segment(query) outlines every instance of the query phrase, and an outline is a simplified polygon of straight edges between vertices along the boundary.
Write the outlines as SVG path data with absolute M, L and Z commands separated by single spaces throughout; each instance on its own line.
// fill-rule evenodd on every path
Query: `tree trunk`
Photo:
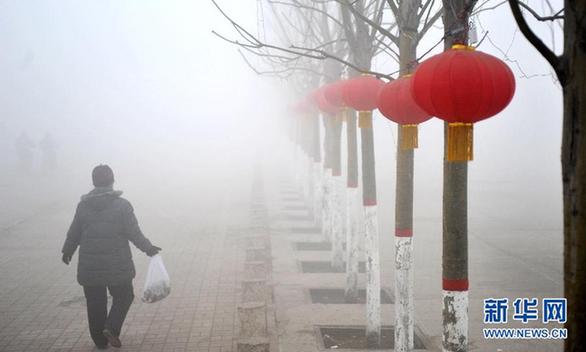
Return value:
M 359 126 L 361 130 L 362 183 L 362 193 L 364 221 L 358 227 L 359 231 L 364 231 L 367 288 L 366 301 L 366 337 L 368 348 L 380 348 L 381 328 L 380 281 L 379 238 L 378 227 L 375 169 L 374 146 L 371 111 L 359 111 Z M 350 43 L 350 54 L 360 69 L 367 70 L 371 67 L 375 44 L 370 36 L 369 27 L 365 22 L 357 20 L 353 22 L 348 18 L 348 11 L 342 10 L 342 16 L 346 18 L 345 23 L 355 29 L 354 43 Z M 358 13 L 366 14 L 364 2 L 359 1 L 352 3 Z
M 357 146 L 356 113 L 352 110 L 346 111 L 347 153 L 347 194 L 346 204 L 347 208 L 346 215 L 346 280 L 345 299 L 346 303 L 355 303 L 358 299 L 358 286 L 359 240 L 358 227 L 360 219 L 358 217 L 361 211 L 359 206 L 358 181 Z
M 331 243 L 331 190 L 332 168 L 332 141 L 331 120 L 329 116 L 323 115 L 323 120 L 325 129 L 324 148 L 325 155 L 324 160 L 324 170 L 322 188 L 322 232 L 323 240 Z
M 313 177 L 314 177 L 313 184 L 314 189 L 313 194 L 313 212 L 314 223 L 320 227 L 322 224 L 321 220 L 322 218 L 321 210 L 323 201 L 322 194 L 322 182 L 323 184 L 322 173 L 321 137 L 319 116 L 316 114 L 311 116 L 312 132 L 312 152 L 314 164 Z
M 343 209 L 344 203 L 344 192 L 341 163 L 341 145 L 342 117 L 341 113 L 331 117 L 332 133 L 332 190 L 331 188 L 332 196 L 331 218 L 332 226 L 332 267 L 340 271 L 344 269 L 343 241 L 344 229 Z
M 443 210 L 443 244 L 442 265 L 443 307 L 443 350 L 451 352 L 462 352 L 468 350 L 468 248 L 467 237 L 468 233 L 467 218 L 467 186 L 468 166 L 467 162 L 455 162 L 447 161 L 445 156 L 447 151 L 447 122 L 444 126 Z M 445 42 L 445 50 L 450 49 L 453 43 L 467 44 L 469 15 L 476 1 L 462 0 L 443 0 L 444 14 L 443 18 L 446 37 Z M 459 30 L 455 35 L 449 32 Z
M 398 134 L 396 172 L 395 235 L 395 351 L 400 352 L 412 351 L 414 347 L 414 337 L 413 274 L 412 270 L 413 262 L 413 227 L 414 149 L 402 149 L 401 144 L 403 138 L 402 127 L 398 125 Z M 416 59 L 416 51 L 417 43 L 415 39 L 418 33 L 410 28 L 417 28 L 416 14 L 419 2 L 400 2 L 400 12 L 405 23 L 401 26 L 399 36 L 400 72 L 401 76 L 411 73 L 412 64 Z
M 568 331 L 568 337 L 565 343 L 565 352 L 571 352 L 582 351 L 586 345 L 586 278 L 586 112 L 586 22 L 585 18 L 586 6 L 585 1 L 571 0 L 565 0 L 565 20 L 564 25 L 565 37 L 566 83 L 563 88 L 564 98 L 564 109 L 562 151 L 562 168 L 564 211 L 564 288 L 568 311 L 566 327 Z
M 367 343 L 369 348 L 378 348 L 380 344 L 381 314 L 380 309 L 380 273 L 379 240 L 378 228 L 375 165 L 374 145 L 372 123 L 372 112 L 360 112 L 362 121 L 361 132 L 362 170 L 364 216 L 366 268 L 367 290 L 366 300 L 367 310 Z

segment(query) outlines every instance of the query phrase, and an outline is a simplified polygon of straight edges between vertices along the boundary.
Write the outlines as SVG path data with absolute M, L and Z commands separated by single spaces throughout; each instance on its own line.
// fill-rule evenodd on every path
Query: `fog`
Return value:
M 260 76 L 251 71 L 235 47 L 212 35 L 212 30 L 234 37 L 234 30 L 209 1 L 99 0 L 9 0 L 0 2 L 0 237 L 6 259 L 0 267 L 0 279 L 9 280 L 6 272 L 40 250 L 54 256 L 54 267 L 74 285 L 74 268 L 57 265 L 63 240 L 80 196 L 92 190 L 91 169 L 98 164 L 109 164 L 115 172 L 116 186 L 133 205 L 145 234 L 154 238 L 170 258 L 175 252 L 175 242 L 183 239 L 187 232 L 226 226 L 246 228 L 254 169 L 262 170 L 268 207 L 274 206 L 281 180 L 297 187 L 301 154 L 288 139 L 288 128 L 296 125 L 287 107 L 296 99 L 287 81 Z M 469 215 L 471 272 L 479 286 L 491 281 L 495 285 L 485 292 L 505 296 L 514 291 L 537 296 L 562 294 L 562 199 L 560 154 L 562 111 L 561 86 L 551 78 L 549 66 L 518 32 L 507 5 L 476 17 L 479 36 L 489 31 L 479 49 L 503 59 L 505 51 L 516 78 L 516 94 L 510 105 L 499 115 L 474 126 L 474 160 L 469 165 Z M 422 235 L 414 252 L 421 271 L 415 274 L 416 298 L 441 297 L 439 283 L 436 291 L 417 291 L 418 281 L 441 281 L 441 246 L 443 122 L 434 118 L 420 127 L 419 146 L 415 154 L 415 232 Z M 392 280 L 392 238 L 394 225 L 396 126 L 375 112 L 374 130 L 383 280 Z M 257 31 L 257 0 L 224 0 L 218 2 L 245 27 Z M 33 144 L 31 170 L 24 170 L 19 162 L 15 140 L 25 132 Z M 55 144 L 56 168 L 45 169 L 41 141 L 49 133 Z M 378 72 L 394 72 L 397 68 L 394 62 L 383 56 L 376 58 L 374 66 Z M 441 37 L 439 26 L 420 46 L 420 54 L 435 44 Z M 10 279 L 10 288 L 24 289 L 38 282 Z M 551 44 L 548 27 L 531 22 L 542 36 Z M 486 265 L 503 257 L 518 268 Z M 143 277 L 147 259 L 140 257 L 136 277 Z M 44 247 L 28 251 L 26 242 L 40 240 Z M 557 28 L 555 42 L 558 53 L 563 43 Z M 496 257 L 482 256 L 487 248 L 495 249 Z M 268 14 L 265 25 L 271 31 Z M 431 54 L 442 51 L 440 45 Z
M 259 141 L 257 137 L 259 129 L 272 128 L 273 124 L 265 121 L 274 118 L 279 110 L 279 83 L 260 79 L 248 70 L 236 51 L 213 37 L 211 30 L 227 27 L 208 2 L 176 1 L 171 2 L 115 1 L 9 1 L 2 4 L 1 43 L 5 53 L 0 60 L 0 70 L 4 78 L 1 86 L 2 168 L 12 175 L 16 164 L 14 141 L 23 131 L 37 144 L 47 132 L 51 134 L 57 145 L 59 169 L 54 181 L 70 185 L 73 176 L 78 193 L 91 185 L 90 172 L 92 167 L 100 163 L 110 164 L 116 172 L 119 188 L 127 188 L 143 184 L 153 188 L 174 186 L 165 180 L 172 176 L 178 183 L 183 178 L 194 191 L 216 185 L 211 180 L 227 173 L 237 174 L 250 162 Z M 231 4 L 250 24 L 255 22 L 254 2 L 239 1 Z M 32 188 L 40 177 L 41 149 L 36 147 L 33 172 L 29 181 Z M 4 180 L 5 187 L 10 187 L 12 180 Z M 196 173 L 201 179 L 189 178 Z

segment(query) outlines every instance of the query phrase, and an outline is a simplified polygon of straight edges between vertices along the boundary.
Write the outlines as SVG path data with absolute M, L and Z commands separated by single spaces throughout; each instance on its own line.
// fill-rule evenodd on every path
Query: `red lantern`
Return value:
M 345 103 L 343 99 L 342 94 L 343 86 L 348 82 L 345 80 L 341 80 L 329 84 L 324 87 L 324 93 L 325 98 L 329 103 L 331 105 L 342 108 L 345 107 Z
M 427 113 L 420 107 L 415 102 L 411 94 L 411 88 L 412 80 L 410 76 L 405 77 L 389 82 L 381 89 L 378 100 L 378 108 L 381 113 L 390 120 L 395 122 L 401 125 L 401 138 L 400 143 L 403 150 L 416 148 L 418 143 L 417 132 L 417 125 L 430 119 L 431 115 Z
M 310 102 L 307 101 L 307 99 L 302 99 L 290 105 L 289 109 L 294 113 L 301 115 L 304 115 L 311 112 L 312 108 Z
M 372 76 L 361 76 L 348 80 L 342 87 L 342 99 L 346 105 L 358 111 L 370 111 L 377 108 L 377 101 L 380 90 L 384 86 L 384 82 L 381 80 Z
M 512 72 L 506 64 L 497 58 L 464 45 L 454 45 L 451 49 L 432 57 L 421 64 L 414 73 L 411 91 L 417 104 L 428 113 L 448 122 L 448 150 L 447 161 L 463 161 L 472 160 L 472 124 L 495 115 L 502 110 L 510 103 L 515 91 L 515 81 Z
M 339 108 L 329 103 L 324 94 L 324 86 L 315 90 L 311 93 L 310 98 L 322 113 L 330 115 L 334 115 L 339 112 Z
M 364 128 L 368 128 L 372 127 L 372 110 L 377 109 L 378 96 L 381 90 L 384 85 L 383 81 L 372 76 L 363 75 L 346 81 L 341 90 L 342 92 L 342 100 L 344 101 L 345 105 L 359 111 L 359 127 Z

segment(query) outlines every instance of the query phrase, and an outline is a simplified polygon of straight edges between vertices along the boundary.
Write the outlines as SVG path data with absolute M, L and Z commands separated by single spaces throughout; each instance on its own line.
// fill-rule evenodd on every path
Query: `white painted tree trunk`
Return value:
M 322 196 L 322 232 L 323 240 L 331 243 L 332 226 L 331 221 L 331 193 L 332 169 L 327 167 L 324 172 L 323 182 L 322 183 L 323 187 Z
M 293 148 L 293 156 L 294 160 L 292 165 L 293 167 L 294 182 L 294 186 L 296 191 L 300 184 L 301 174 L 300 176 L 301 172 L 300 168 L 301 164 L 300 161 L 302 152 L 300 152 L 300 146 L 294 143 Z
M 347 302 L 351 303 L 357 300 L 358 296 L 358 278 L 360 243 L 359 239 L 363 231 L 359 231 L 360 219 L 360 215 L 363 211 L 360 205 L 360 196 L 358 188 L 347 188 L 346 195 L 347 198 L 346 203 L 346 280 L 345 297 Z
M 455 291 L 443 290 L 443 313 L 444 317 L 448 316 L 452 319 L 444 319 L 443 334 L 443 352 L 464 352 L 468 350 L 468 291 Z
M 413 262 L 413 246 L 412 237 L 403 237 L 395 236 L 395 352 L 405 352 L 412 351 L 414 347 L 414 325 L 413 316 L 414 312 L 413 299 L 413 274 L 412 270 Z
M 313 213 L 314 222 L 316 226 L 321 226 L 322 222 L 322 215 L 323 193 L 322 195 L 323 187 L 323 181 L 322 176 L 323 174 L 322 169 L 323 171 L 322 163 L 313 161 L 313 179 L 314 177 L 313 185 L 314 189 L 313 196 Z
M 311 157 L 307 157 L 305 163 L 306 161 L 305 170 L 305 183 L 306 187 L 305 192 L 306 192 L 305 197 L 305 201 L 309 209 L 313 206 L 314 188 L 313 183 L 314 179 L 313 174 L 313 161 Z
M 366 277 L 367 281 L 366 294 L 366 314 L 367 320 L 366 333 L 369 346 L 380 346 L 381 316 L 380 291 L 380 269 L 379 246 L 378 221 L 377 214 L 377 205 L 373 206 L 364 206 L 365 242 L 366 268 Z
M 306 175 L 306 156 L 302 149 L 299 154 L 298 167 L 299 172 L 298 179 L 298 187 L 303 198 L 304 200 L 307 194 L 306 185 L 306 177 L 309 175 Z
M 332 235 L 333 239 L 332 246 L 332 267 L 337 269 L 340 271 L 344 270 L 344 251 L 343 247 L 345 230 L 344 213 L 344 207 L 345 194 L 344 180 L 342 176 L 336 176 L 332 178 L 332 205 L 331 209 L 332 213 Z

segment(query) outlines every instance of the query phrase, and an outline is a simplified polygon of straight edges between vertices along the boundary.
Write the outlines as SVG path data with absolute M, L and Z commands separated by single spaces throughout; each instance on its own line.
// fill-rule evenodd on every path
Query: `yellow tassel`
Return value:
M 404 125 L 400 125 L 401 129 L 400 134 L 400 144 L 401 150 L 407 150 L 414 149 L 418 147 L 418 124 L 406 124 Z
M 473 124 L 469 123 L 448 123 L 447 150 L 447 161 L 469 161 L 473 160 Z
M 358 124 L 359 128 L 372 128 L 372 111 L 359 111 L 359 122 Z
M 349 108 L 345 107 L 342 109 L 343 113 L 343 118 L 344 122 L 349 122 L 347 121 L 351 118 L 350 117 L 351 112 Z

